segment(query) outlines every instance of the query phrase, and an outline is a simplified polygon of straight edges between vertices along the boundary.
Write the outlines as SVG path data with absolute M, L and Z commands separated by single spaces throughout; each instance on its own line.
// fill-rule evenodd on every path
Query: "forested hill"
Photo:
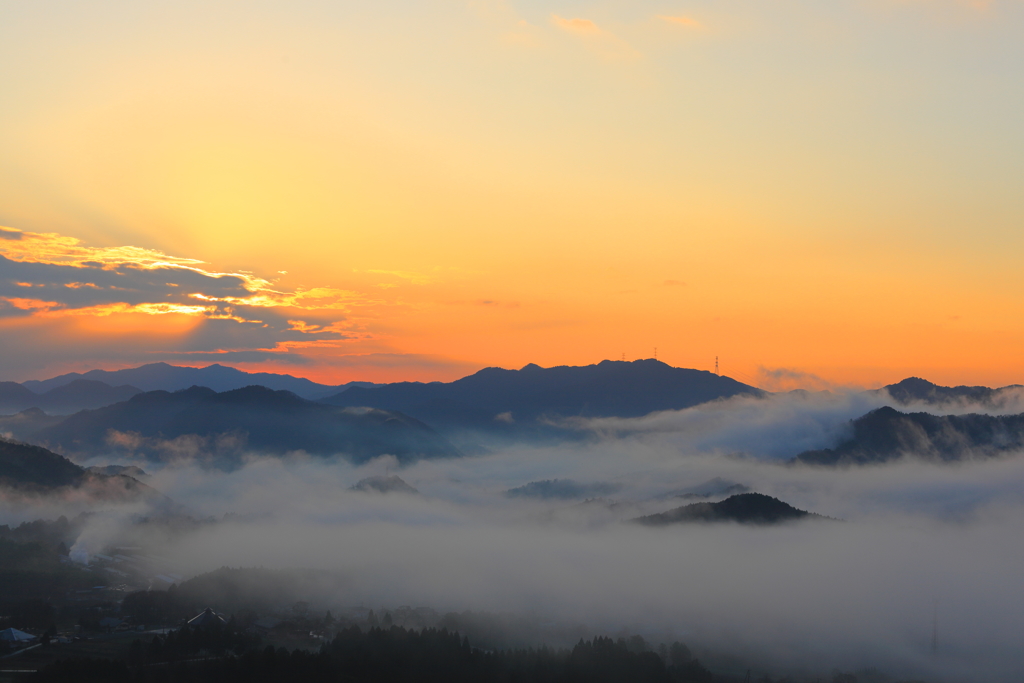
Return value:
M 935 384 L 927 380 L 915 377 L 911 377 L 883 388 L 897 403 L 904 405 L 919 403 L 938 405 L 962 403 L 974 403 L 985 406 L 997 407 L 1009 401 L 1019 399 L 1024 390 L 1024 385 L 1011 385 L 995 389 L 983 386 L 961 386 L 948 387 Z
M 325 399 L 325 403 L 342 406 L 366 406 L 401 411 L 446 432 L 469 430 L 516 434 L 532 430 L 543 431 L 543 422 L 566 417 L 639 417 L 655 411 L 681 409 L 714 400 L 743 394 L 757 396 L 766 394 L 762 390 L 710 372 L 672 367 L 655 359 L 631 361 L 604 361 L 596 365 L 543 368 L 532 363 L 519 370 L 488 368 L 451 383 L 395 383 L 371 389 L 354 387 Z
M 871 411 L 851 422 L 851 435 L 834 448 L 808 451 L 799 454 L 793 460 L 798 463 L 821 465 L 854 465 L 886 462 L 906 456 L 933 461 L 959 461 L 968 459 L 993 457 L 1024 450 L 1024 415 L 990 415 L 978 414 L 938 416 L 926 413 L 903 413 L 888 406 Z
M 175 511 L 180 508 L 171 500 L 154 489 L 132 477 L 122 474 L 108 474 L 83 468 L 64 457 L 41 447 L 8 440 L 0 439 L 0 496 L 14 500 L 21 494 L 33 496 L 64 493 L 73 489 L 79 496 L 99 502 L 126 503 L 142 502 L 165 511 Z
M 720 502 L 703 502 L 686 505 L 661 513 L 635 518 L 635 522 L 649 526 L 662 526 L 680 523 L 707 522 L 731 522 L 766 525 L 811 518 L 826 519 L 822 516 L 798 509 L 776 498 L 757 493 L 744 493 L 732 496 Z
M 78 485 L 86 476 L 86 470 L 70 461 L 66 458 L 41 447 L 0 439 L 0 486 L 11 487 L 28 487 L 49 488 Z
M 342 455 L 359 462 L 388 453 L 403 461 L 426 457 L 444 457 L 461 455 L 452 444 L 419 421 L 391 411 L 368 409 L 345 409 L 305 400 L 291 393 L 253 386 L 220 393 L 201 386 L 178 392 L 155 391 L 138 394 L 130 400 L 93 411 L 83 411 L 35 434 L 33 440 L 72 453 L 93 454 L 138 455 L 157 460 L 182 456 L 182 444 L 173 441 L 188 435 L 191 454 L 217 465 L 235 463 L 246 451 L 277 455 L 298 451 L 324 456 Z

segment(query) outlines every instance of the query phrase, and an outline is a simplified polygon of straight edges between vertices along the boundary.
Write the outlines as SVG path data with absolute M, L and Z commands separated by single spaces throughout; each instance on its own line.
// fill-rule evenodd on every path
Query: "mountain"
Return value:
M 378 475 L 362 479 L 350 488 L 355 491 L 382 493 L 391 493 L 393 492 L 415 494 L 419 492 L 413 487 L 396 475 L 384 476 Z
M 315 383 L 308 379 L 281 374 L 265 373 L 249 373 L 230 367 L 216 364 L 201 368 L 175 366 L 161 362 L 133 368 L 112 371 L 94 370 L 84 373 L 70 373 L 42 381 L 32 380 L 22 383 L 23 387 L 37 393 L 43 393 L 78 380 L 96 380 L 112 385 L 130 385 L 144 391 L 177 391 L 194 386 L 203 386 L 221 392 L 257 385 L 276 390 L 287 390 L 307 399 L 316 399 L 335 394 L 349 386 L 371 387 L 376 385 L 366 382 L 351 382 L 345 385 L 333 386 Z
M 403 462 L 422 457 L 441 457 L 461 455 L 449 442 L 421 422 L 395 412 L 363 408 L 346 409 L 305 400 L 288 391 L 275 391 L 258 385 L 219 393 L 202 386 L 176 392 L 157 391 L 141 393 L 124 402 L 91 411 L 82 411 L 35 435 L 37 441 L 69 453 L 139 455 L 157 460 L 196 456 L 217 465 L 232 465 L 246 452 L 280 455 L 300 451 L 322 456 L 342 454 L 357 462 L 390 453 Z
M 17 412 L 33 406 L 39 396 L 22 385 L 15 382 L 5 381 L 0 383 L 0 413 L 8 414 Z
M 706 522 L 734 522 L 746 524 L 768 525 L 803 519 L 828 519 L 822 516 L 798 509 L 776 498 L 757 493 L 736 494 L 718 503 L 700 502 L 683 506 L 661 513 L 636 518 L 631 521 L 648 526 L 662 526 L 679 523 Z
M 79 485 L 86 476 L 86 470 L 63 457 L 44 448 L 7 440 L 0 440 L 0 484 L 8 488 L 32 487 L 47 488 Z
M 1011 385 L 995 389 L 982 386 L 961 386 L 951 387 L 941 386 L 917 377 L 911 377 L 883 388 L 899 404 L 906 405 L 917 402 L 938 405 L 954 403 L 974 403 L 990 407 L 1000 407 L 1008 401 L 1015 399 L 1020 400 L 1024 385 Z
M 32 436 L 40 430 L 57 424 L 63 420 L 64 416 L 53 416 L 47 414 L 38 408 L 31 408 L 12 415 L 0 415 L 0 437 L 5 437 L 23 441 L 32 441 Z
M 521 486 L 509 489 L 505 492 L 506 496 L 517 498 L 560 499 L 565 500 L 593 498 L 610 495 L 621 489 L 620 485 L 605 482 L 583 483 L 568 479 L 554 479 L 529 482 Z
M 136 479 L 141 480 L 149 476 L 146 472 L 137 466 L 127 465 L 108 465 L 104 466 L 91 466 L 85 469 L 88 472 L 107 475 L 126 475 Z
M 936 461 L 956 461 L 974 458 L 993 457 L 1024 449 L 1024 414 L 998 416 L 978 414 L 939 416 L 926 413 L 902 413 L 890 407 L 882 407 L 852 421 L 850 425 L 852 434 L 834 448 L 802 452 L 794 458 L 794 462 L 819 465 L 843 465 L 879 463 L 907 456 Z
M 661 498 L 674 498 L 691 499 L 719 497 L 750 492 L 750 488 L 745 485 L 724 479 L 720 477 L 715 477 L 701 484 L 670 492 L 661 496 Z
M 705 402 L 742 394 L 761 396 L 762 390 L 710 372 L 672 367 L 655 359 L 633 361 L 604 361 L 596 365 L 542 368 L 532 363 L 519 370 L 487 368 L 467 377 L 448 383 L 401 382 L 370 389 L 355 387 L 324 399 L 324 403 L 341 406 L 366 406 L 399 411 L 424 421 L 448 435 L 464 431 L 488 432 L 493 435 L 537 436 L 566 435 L 568 430 L 553 423 L 561 417 L 639 417 L 655 411 L 687 408 Z
M 40 394 L 35 393 L 23 386 L 12 382 L 0 382 L 0 413 L 7 414 L 15 413 L 31 409 L 39 409 L 51 414 L 69 414 L 84 409 L 97 408 L 126 400 L 141 391 L 133 386 L 125 385 L 115 387 L 103 382 L 92 380 L 76 379 L 67 383 L 53 388 Z
M 169 510 L 178 508 L 175 504 L 157 491 L 129 476 L 122 474 L 106 474 L 90 471 L 73 463 L 66 458 L 41 447 L 18 442 L 0 439 L 0 491 L 6 497 L 19 494 L 37 495 L 44 494 L 62 494 L 70 491 L 98 502 L 111 502 L 122 503 L 143 502 Z

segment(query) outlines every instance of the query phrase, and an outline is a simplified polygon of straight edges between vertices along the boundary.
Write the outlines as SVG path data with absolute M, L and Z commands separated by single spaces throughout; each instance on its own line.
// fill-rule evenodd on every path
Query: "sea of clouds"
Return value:
M 885 465 L 843 469 L 793 467 L 785 462 L 801 450 L 831 446 L 847 432 L 849 420 L 885 402 L 875 393 L 820 394 L 735 399 L 631 420 L 604 419 L 577 425 L 593 434 L 585 441 L 555 447 L 503 447 L 483 456 L 418 462 L 403 468 L 387 455 L 357 468 L 341 458 L 326 460 L 297 453 L 284 458 L 253 457 L 234 471 L 213 470 L 184 460 L 151 472 L 147 483 L 201 517 L 218 520 L 181 531 L 133 538 L 169 560 L 179 574 L 190 576 L 223 566 L 322 569 L 344 576 L 344 594 L 311 596 L 329 605 L 428 606 L 441 612 L 466 610 L 541 615 L 551 620 L 576 623 L 595 633 L 640 633 L 653 643 L 682 639 L 700 652 L 733 652 L 771 672 L 811 676 L 875 666 L 893 676 L 955 681 L 1015 680 L 1024 665 L 1019 642 L 1024 629 L 1024 592 L 1019 587 L 1024 563 L 1024 456 L 941 465 L 907 459 Z M 644 528 L 628 520 L 695 501 L 684 493 L 736 483 L 830 518 L 766 528 L 725 524 Z M 100 515 L 79 540 L 78 555 L 99 552 L 104 545 L 131 536 L 132 509 Z M 540 481 L 573 483 L 567 490 L 606 492 L 592 499 L 507 495 L 510 489 Z M 351 490 L 363 478 L 398 475 L 419 493 L 383 493 Z

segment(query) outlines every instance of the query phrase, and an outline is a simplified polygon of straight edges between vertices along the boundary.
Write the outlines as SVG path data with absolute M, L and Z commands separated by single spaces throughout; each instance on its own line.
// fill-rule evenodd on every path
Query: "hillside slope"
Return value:
M 681 409 L 718 399 L 744 394 L 764 395 L 762 390 L 710 372 L 672 367 L 656 360 L 606 361 L 590 366 L 544 368 L 531 364 L 519 370 L 488 368 L 451 383 L 395 383 L 371 389 L 353 388 L 322 400 L 333 406 L 366 406 L 399 411 L 424 421 L 445 433 L 467 430 L 509 435 L 551 435 L 560 431 L 556 420 L 568 417 L 639 417 L 655 411 Z
M 834 448 L 806 451 L 796 456 L 793 462 L 818 465 L 855 465 L 887 462 L 904 456 L 945 462 L 994 457 L 1024 450 L 1024 415 L 991 415 L 977 414 L 940 416 L 927 413 L 904 413 L 889 407 L 883 407 L 872 411 L 851 422 L 851 435 Z
M 177 392 L 154 391 L 140 394 L 126 402 L 70 416 L 61 423 L 36 433 L 37 441 L 71 453 L 94 454 L 102 452 L 139 455 L 158 460 L 198 456 L 216 465 L 229 464 L 248 452 L 276 455 L 299 451 L 321 456 L 342 455 L 359 462 L 384 454 L 395 455 L 401 462 L 421 458 L 459 456 L 459 452 L 448 441 L 419 421 L 392 411 L 338 408 L 305 400 L 287 391 L 274 391 L 258 385 L 220 393 L 201 386 Z

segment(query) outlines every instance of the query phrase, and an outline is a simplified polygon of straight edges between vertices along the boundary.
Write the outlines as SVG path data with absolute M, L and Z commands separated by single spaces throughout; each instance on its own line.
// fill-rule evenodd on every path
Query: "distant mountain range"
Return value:
M 977 414 L 938 416 L 927 413 L 902 413 L 890 407 L 881 407 L 851 422 L 851 435 L 834 448 L 808 451 L 796 455 L 793 462 L 820 465 L 856 465 L 886 462 L 906 456 L 935 461 L 957 461 L 975 458 L 987 458 L 1024 450 L 1024 415 L 991 415 Z
M 341 406 L 367 406 L 398 411 L 424 421 L 447 435 L 471 432 L 510 437 L 566 435 L 567 429 L 558 422 L 564 418 L 617 417 L 639 417 L 655 411 L 681 409 L 718 399 L 739 395 L 765 396 L 762 390 L 707 371 L 676 368 L 649 358 L 630 362 L 607 360 L 595 365 L 543 368 L 532 363 L 519 370 L 487 368 L 467 377 L 448 383 L 401 382 L 369 389 L 356 387 L 323 399 L 324 403 Z
M 776 498 L 757 493 L 744 493 L 731 496 L 720 502 L 702 502 L 686 505 L 661 513 L 636 518 L 631 521 L 648 526 L 663 526 L 681 523 L 708 522 L 735 522 L 745 524 L 768 525 L 806 519 L 827 519 L 829 518 L 796 508 Z
M 88 470 L 73 463 L 68 459 L 41 447 L 7 440 L 0 439 L 0 490 L 5 497 L 19 493 L 34 496 L 42 494 L 57 494 L 72 491 L 98 502 L 132 503 L 143 502 L 167 510 L 177 509 L 176 505 L 160 493 L 130 476 L 122 474 L 108 474 Z
M 32 440 L 74 455 L 140 456 L 162 461 L 194 456 L 216 465 L 232 465 L 245 452 L 279 455 L 299 451 L 321 456 L 342 455 L 359 462 L 388 453 L 404 462 L 419 458 L 458 456 L 460 451 L 424 423 L 392 411 L 361 408 L 346 409 L 308 401 L 286 391 L 275 391 L 258 385 L 219 393 L 202 386 L 176 392 L 157 391 L 138 394 L 125 402 L 90 411 L 82 411 L 32 435 Z
M 629 362 L 606 361 L 590 366 L 542 368 L 532 363 L 517 371 L 490 367 L 453 382 L 404 382 L 382 385 L 355 382 L 334 387 L 287 375 L 245 372 L 218 364 L 199 369 L 156 363 L 130 369 L 69 374 L 43 381 L 0 382 L 0 434 L 87 455 L 110 449 L 117 453 L 140 452 L 148 457 L 165 458 L 184 446 L 181 436 L 195 435 L 194 446 L 210 458 L 244 450 L 273 453 L 303 450 L 320 456 L 344 452 L 357 461 L 389 452 L 404 460 L 460 453 L 448 438 L 470 453 L 486 451 L 479 444 L 588 438 L 592 433 L 579 428 L 587 418 L 640 417 L 656 411 L 677 410 L 738 395 L 765 396 L 768 392 L 710 372 L 678 368 L 649 359 Z M 907 416 L 890 409 L 851 422 L 852 437 L 833 448 L 798 454 L 795 461 L 822 464 L 881 462 L 909 453 L 938 461 L 997 454 L 1020 447 L 1020 430 L 1013 416 L 938 417 L 919 412 Z M 960 406 L 1008 412 L 1018 405 L 1024 411 L 1024 387 L 1016 385 L 995 389 L 973 386 L 944 387 L 913 376 L 879 390 L 898 405 L 933 405 L 948 413 Z M 539 497 L 582 495 L 569 481 L 531 483 L 509 494 Z
M 49 414 L 69 414 L 84 409 L 96 408 L 126 400 L 139 393 L 140 389 L 130 385 L 112 386 L 106 383 L 94 380 L 77 379 L 55 386 L 41 393 L 35 393 L 23 385 L 12 382 L 0 382 L 0 414 L 12 414 L 32 408 L 38 408 Z
M 176 391 L 196 386 L 207 387 L 218 392 L 228 391 L 254 385 L 264 386 L 271 389 L 291 391 L 301 397 L 314 400 L 335 394 L 351 386 L 370 387 L 377 385 L 369 382 L 354 382 L 335 386 L 319 384 L 307 379 L 284 374 L 262 373 L 249 373 L 231 367 L 215 364 L 202 368 L 175 366 L 161 362 L 116 371 L 92 370 L 85 373 L 71 373 L 40 381 L 34 380 L 23 382 L 21 386 L 36 394 L 42 394 L 79 380 L 89 380 L 101 382 L 111 386 L 129 385 L 138 391 Z M 15 384 L 7 381 L 1 385 Z

